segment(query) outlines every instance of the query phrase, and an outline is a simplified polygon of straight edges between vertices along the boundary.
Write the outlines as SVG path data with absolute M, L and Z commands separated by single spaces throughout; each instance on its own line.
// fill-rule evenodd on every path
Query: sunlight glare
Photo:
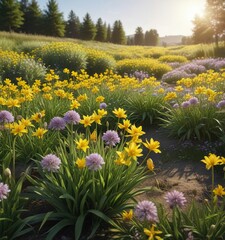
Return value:
M 202 4 L 198 2 L 199 3 L 195 2 L 197 3 L 188 5 L 186 9 L 185 8 L 185 13 L 184 13 L 187 19 L 189 20 L 193 20 L 195 17 L 196 16 L 203 17 L 204 13 L 204 5 L 202 5 Z

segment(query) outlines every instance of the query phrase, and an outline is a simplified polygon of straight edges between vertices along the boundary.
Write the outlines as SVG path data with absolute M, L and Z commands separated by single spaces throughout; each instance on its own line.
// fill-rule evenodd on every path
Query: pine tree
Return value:
M 141 27 L 137 27 L 135 32 L 134 39 L 134 44 L 137 45 L 144 45 L 144 36 L 143 29 Z
M 68 17 L 68 21 L 66 23 L 66 29 L 65 36 L 71 38 L 79 38 L 80 36 L 80 30 L 81 24 L 79 19 L 73 11 L 74 10 L 71 10 Z
M 106 34 L 107 34 L 105 26 L 103 23 L 102 19 L 100 17 L 97 21 L 96 26 L 96 34 L 95 39 L 96 41 L 105 42 L 106 40 Z
M 11 32 L 12 31 L 18 30 L 23 23 L 23 14 L 21 10 L 20 9 L 20 5 L 17 1 L 13 0 L 0 0 L 0 30 L 9 31 Z
M 107 29 L 106 43 L 107 42 L 111 42 L 112 31 L 111 28 L 110 24 L 108 24 Z
M 41 31 L 42 13 L 39 6 L 36 0 L 31 0 L 31 3 L 26 6 L 28 7 L 24 8 L 23 7 L 24 15 L 24 23 L 22 27 L 22 30 L 27 33 L 36 34 L 42 33 L 41 32 Z
M 113 29 L 112 32 L 112 37 L 111 41 L 116 44 L 126 44 L 126 40 L 125 33 L 123 28 L 122 23 L 120 20 L 116 20 L 114 23 Z
M 47 10 L 44 11 L 44 24 L 43 28 L 44 30 L 44 34 L 52 36 L 61 37 L 65 36 L 64 35 L 65 29 L 65 23 L 63 17 L 63 15 L 60 11 L 59 13 L 58 5 L 55 0 L 49 0 L 47 4 Z
M 96 30 L 95 26 L 91 18 L 89 13 L 87 13 L 83 19 L 83 21 L 81 25 L 81 29 L 80 33 L 81 35 L 81 39 L 86 40 L 93 40 L 95 36 Z
M 158 30 L 152 29 L 150 31 L 146 31 L 145 36 L 145 45 L 150 46 L 156 46 L 158 43 L 159 35 L 157 31 Z

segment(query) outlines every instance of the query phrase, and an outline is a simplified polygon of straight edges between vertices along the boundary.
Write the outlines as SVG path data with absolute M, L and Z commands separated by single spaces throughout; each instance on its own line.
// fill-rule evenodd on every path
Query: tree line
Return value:
M 13 0 L 0 0 L 0 31 L 12 31 L 33 34 L 39 34 L 57 37 L 65 37 L 86 40 L 94 40 L 102 42 L 111 42 L 117 44 L 140 45 L 148 45 L 153 46 L 157 45 L 159 36 L 156 29 L 152 29 L 144 33 L 142 27 L 137 27 L 135 34 L 131 37 L 126 37 L 122 22 L 119 20 L 115 21 L 112 27 L 100 18 L 94 23 L 89 13 L 85 15 L 82 22 L 72 9 L 70 12 L 67 21 L 64 20 L 63 15 L 60 11 L 56 0 L 49 0 L 47 3 L 46 9 L 42 12 L 36 0 L 23 0 L 19 1 Z

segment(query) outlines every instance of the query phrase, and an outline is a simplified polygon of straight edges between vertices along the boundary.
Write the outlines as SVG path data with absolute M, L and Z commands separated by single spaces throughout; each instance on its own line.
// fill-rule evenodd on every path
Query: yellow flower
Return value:
M 23 125 L 20 121 L 19 123 L 15 123 L 12 125 L 11 132 L 12 133 L 15 135 L 17 135 L 21 136 L 26 133 L 28 133 L 28 131 L 25 126 L 26 125 Z
M 124 159 L 126 158 L 126 154 L 125 153 L 120 151 L 116 151 L 116 152 L 119 157 L 119 158 L 114 161 L 116 165 L 124 165 L 129 166 L 131 163 L 130 159 Z
M 154 169 L 154 164 L 152 159 L 150 157 L 147 161 L 147 166 L 150 171 L 153 171 Z
M 131 125 L 130 120 L 126 119 L 122 121 L 124 122 L 122 123 L 118 123 L 118 127 L 121 129 L 124 129 L 126 132 L 130 126 Z
M 47 130 L 43 128 L 39 128 L 34 132 L 33 132 L 32 136 L 35 136 L 39 138 L 39 139 L 44 137 L 42 136 L 49 130 Z
M 218 187 L 213 190 L 213 193 L 218 196 L 223 197 L 221 196 L 225 195 L 225 191 L 223 190 L 225 190 L 222 186 L 218 184 Z
M 115 114 L 116 117 L 121 118 L 126 118 L 127 117 L 126 112 L 124 109 L 120 108 L 116 109 L 113 110 L 115 111 L 111 111 Z
M 78 101 L 84 101 L 88 99 L 87 95 L 85 94 L 81 95 L 80 94 L 77 98 Z
M 21 121 L 22 124 L 26 127 L 32 126 L 33 127 L 34 126 L 30 120 L 28 119 L 26 119 L 22 118 Z
M 162 232 L 163 231 L 155 230 L 156 225 L 154 224 L 153 223 L 150 230 L 146 228 L 144 228 L 144 233 L 148 236 L 149 236 L 148 240 L 154 240 L 154 239 L 158 240 L 162 240 L 162 238 L 158 236 L 155 235 L 157 234 L 161 234 Z
M 86 152 L 86 150 L 90 147 L 88 146 L 89 142 L 87 139 L 81 139 L 80 137 L 79 141 L 75 141 L 75 142 L 77 145 L 77 147 L 76 148 L 81 150 L 85 152 Z
M 19 100 L 18 99 L 14 99 L 10 98 L 6 101 L 5 105 L 9 107 L 9 108 L 14 107 L 20 107 Z
M 104 102 L 105 98 L 103 96 L 99 96 L 96 98 L 96 102 Z
M 103 116 L 107 115 L 107 111 L 103 109 L 98 109 L 98 115 L 101 115 L 103 118 Z
M 95 142 L 97 141 L 97 131 L 95 130 L 91 133 L 90 137 L 90 141 L 91 140 Z
M 176 92 L 168 92 L 164 98 L 165 101 L 167 101 L 177 98 L 177 96 Z
M 225 157 L 221 157 L 220 159 L 221 161 L 221 165 L 225 164 Z
M 41 118 L 45 116 L 45 110 L 42 111 L 37 113 L 36 113 L 31 116 L 31 120 L 33 120 L 37 122 L 40 122 Z
M 92 126 L 90 125 L 94 122 L 93 121 L 92 117 L 87 115 L 88 116 L 83 116 L 83 119 L 81 119 L 80 123 L 84 125 L 84 127 Z
M 70 70 L 68 68 L 64 68 L 63 71 L 63 73 L 69 74 L 70 72 Z
M 206 164 L 206 168 L 209 170 L 210 168 L 216 166 L 214 165 L 218 165 L 222 162 L 221 161 L 220 157 L 210 153 L 209 156 L 205 156 L 203 160 L 201 160 L 202 162 Z
M 143 156 L 143 154 L 141 154 L 142 150 L 142 149 L 138 147 L 141 145 L 138 145 L 134 142 L 132 142 L 128 145 L 129 146 L 124 148 L 127 153 L 129 157 L 134 158 L 132 159 L 137 160 L 137 157 Z
M 80 103 L 76 100 L 72 100 L 70 107 L 70 109 L 77 109 L 80 105 Z
M 123 211 L 122 216 L 122 217 L 124 221 L 128 221 L 132 220 L 133 216 L 133 210 L 132 209 L 129 211 Z
M 78 158 L 76 162 L 77 165 L 79 169 L 81 169 L 85 168 L 86 164 L 86 162 L 85 158 Z
M 145 144 L 143 141 L 143 145 L 148 149 L 150 150 L 148 151 L 152 151 L 156 153 L 160 153 L 162 152 L 158 149 L 160 146 L 160 142 L 158 141 L 154 141 L 152 137 L 150 140 L 150 143 L 147 139 Z
M 135 139 L 143 135 L 144 134 L 146 133 L 143 131 L 142 130 L 142 126 L 137 127 L 134 125 L 132 125 L 130 129 L 127 129 L 127 132 L 130 134 L 127 136 L 130 136 Z
M 101 125 L 101 120 L 102 116 L 98 114 L 94 111 L 94 112 L 91 116 L 93 121 L 100 125 Z

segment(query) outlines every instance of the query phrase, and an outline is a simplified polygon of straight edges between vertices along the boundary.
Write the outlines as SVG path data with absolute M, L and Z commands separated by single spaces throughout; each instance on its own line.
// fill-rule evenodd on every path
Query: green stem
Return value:
M 212 195 L 213 197 L 214 184 L 214 167 L 212 165 Z
M 92 181 L 93 187 L 93 194 L 94 206 L 95 208 L 95 172 L 96 171 L 92 170 L 93 172 L 92 173 L 93 183 Z
M 13 150 L 12 165 L 12 176 L 14 180 L 15 178 L 15 168 L 16 162 L 15 164 L 16 160 L 16 138 L 18 137 L 15 137 L 13 141 L 12 150 Z

